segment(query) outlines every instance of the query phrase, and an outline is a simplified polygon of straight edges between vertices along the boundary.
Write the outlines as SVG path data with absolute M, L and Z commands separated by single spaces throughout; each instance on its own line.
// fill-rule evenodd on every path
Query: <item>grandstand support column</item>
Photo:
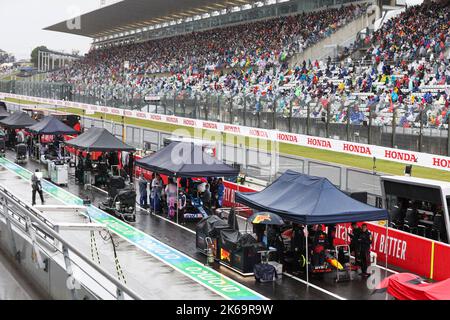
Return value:
M 330 106 L 328 106 L 326 112 L 326 138 L 329 138 L 330 136 L 329 130 L 330 116 Z
M 247 114 L 246 107 L 246 98 L 244 95 L 243 100 L 243 125 L 246 126 L 246 112 Z
M 257 127 L 260 128 L 261 128 L 261 120 L 260 122 L 261 118 L 261 111 L 257 111 Z
M 376 0 L 376 6 L 380 9 L 376 11 L 376 20 L 380 19 L 383 14 L 383 0 Z
M 183 117 L 186 117 L 186 105 L 185 100 L 186 102 L 186 98 L 187 97 L 183 96 L 182 104 L 183 112 Z
M 348 104 L 347 109 L 347 113 L 346 130 L 346 140 L 349 141 L 350 141 L 350 104 Z
M 421 152 L 422 152 L 422 148 L 423 130 L 423 108 L 421 108 L 420 113 L 420 125 L 419 130 L 418 151 Z
M 396 124 L 396 111 L 395 106 L 393 110 L 392 121 L 392 129 L 391 146 L 393 148 L 395 148 L 395 142 Z
M 306 126 L 306 134 L 309 135 L 310 135 L 310 105 L 311 104 L 307 103 L 307 109 Z
M 372 142 L 371 135 L 372 137 L 372 108 L 370 105 L 369 109 L 369 113 L 368 130 L 368 144 L 371 144 Z
M 217 121 L 218 119 L 218 122 L 223 122 L 221 106 L 220 99 L 220 95 L 218 95 L 217 98 L 217 119 L 214 119 Z
M 276 128 L 276 99 L 274 99 L 272 107 L 272 129 L 275 130 Z
M 125 116 L 120 117 L 123 119 L 121 119 L 122 121 L 122 140 L 125 144 L 126 138 L 126 133 L 125 120 Z
M 164 103 L 163 107 L 164 111 L 164 115 L 167 115 L 167 98 L 165 94 L 164 96 Z
M 450 116 L 448 116 L 447 119 L 448 128 L 447 129 L 447 156 L 450 156 Z
M 86 111 L 83 107 L 82 112 L 83 112 L 82 121 L 82 131 L 80 132 L 84 132 L 85 128 L 85 123 L 86 113 L 85 115 Z
M 289 111 L 288 128 L 289 132 L 292 133 L 292 100 L 290 100 L 289 105 Z
M 176 92 L 174 92 L 173 99 L 173 115 L 176 116 Z
M 209 100 L 210 95 L 208 95 L 210 94 L 206 95 L 205 99 L 205 103 L 203 107 L 204 108 L 204 112 L 205 118 L 204 120 L 208 121 L 208 114 L 209 108 L 208 104 L 210 99 Z
M 230 97 L 229 110 L 229 116 L 230 120 L 229 123 L 232 124 L 233 122 L 233 97 Z

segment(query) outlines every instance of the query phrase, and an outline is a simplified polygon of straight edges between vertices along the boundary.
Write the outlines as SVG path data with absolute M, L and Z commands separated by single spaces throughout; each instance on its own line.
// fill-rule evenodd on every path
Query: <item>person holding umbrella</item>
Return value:
M 258 242 L 263 242 L 265 232 L 268 225 L 276 226 L 280 226 L 284 224 L 284 221 L 277 215 L 273 213 L 269 212 L 258 212 L 260 213 L 255 213 L 248 218 L 247 221 L 253 224 L 255 234 L 256 234 Z

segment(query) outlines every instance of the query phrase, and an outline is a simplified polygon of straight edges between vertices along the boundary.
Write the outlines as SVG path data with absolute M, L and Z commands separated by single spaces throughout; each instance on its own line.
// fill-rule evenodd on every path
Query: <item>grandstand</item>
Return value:
M 159 112 L 224 121 L 356 141 L 424 151 L 422 135 L 447 139 L 449 118 L 450 53 L 449 8 L 445 1 L 427 3 L 413 7 L 385 22 L 376 32 L 370 32 L 373 14 L 379 14 L 371 2 L 297 1 L 152 1 L 128 0 L 80 16 L 81 28 L 70 28 L 70 24 L 62 22 L 46 29 L 93 37 L 93 47 L 89 54 L 69 67 L 48 75 L 47 82 L 71 84 L 71 100 L 130 108 L 141 108 L 146 105 L 145 96 L 160 96 Z M 362 41 L 347 47 L 341 55 L 320 60 L 301 59 L 307 50 L 324 51 L 324 41 L 336 42 L 338 33 L 359 19 L 367 24 Z M 443 154 L 449 153 L 446 142 L 426 151 Z M 403 141 L 394 139 L 394 130 L 409 137 Z M 353 40 L 359 34 L 360 28 L 351 33 Z M 392 139 L 385 138 L 392 133 Z

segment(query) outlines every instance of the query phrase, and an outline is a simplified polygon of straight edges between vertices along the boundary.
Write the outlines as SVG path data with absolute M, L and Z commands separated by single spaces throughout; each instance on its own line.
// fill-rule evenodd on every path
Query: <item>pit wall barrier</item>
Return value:
M 384 266 L 387 253 L 389 266 L 414 273 L 426 278 L 428 278 L 438 281 L 444 280 L 450 277 L 450 245 L 445 244 L 388 227 L 387 233 L 383 222 L 371 222 L 367 224 L 373 238 L 371 250 L 377 254 L 377 260 L 379 265 Z M 228 207 L 243 207 L 235 202 L 235 191 L 250 192 L 258 191 L 253 189 L 225 181 L 224 205 Z M 351 230 L 350 224 L 339 224 L 336 228 L 336 237 L 335 244 L 341 244 L 350 243 L 350 239 L 348 235 Z
M 262 129 L 209 121 L 151 113 L 134 110 L 123 109 L 79 103 L 70 101 L 56 100 L 5 93 L 0 93 L 0 99 L 8 98 L 19 99 L 38 103 L 54 105 L 64 107 L 71 107 L 85 110 L 86 114 L 97 112 L 112 115 L 129 117 L 143 120 L 147 120 L 170 124 L 210 130 L 218 132 L 228 133 L 240 136 L 250 137 L 285 143 L 318 149 L 333 151 L 347 154 L 379 159 L 407 164 L 412 164 L 429 168 L 450 171 L 450 157 L 436 155 L 425 153 L 395 149 L 378 146 L 325 138 L 290 133 L 273 130 Z

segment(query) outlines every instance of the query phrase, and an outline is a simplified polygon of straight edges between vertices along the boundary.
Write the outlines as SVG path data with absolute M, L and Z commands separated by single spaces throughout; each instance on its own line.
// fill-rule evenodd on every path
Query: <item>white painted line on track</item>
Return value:
M 313 288 L 331 296 L 339 300 L 347 300 L 347 299 L 343 297 L 333 293 L 309 282 L 309 283 L 304 280 L 294 276 L 288 273 L 284 272 L 283 271 L 283 275 L 285 275 L 308 286 L 313 287 Z

